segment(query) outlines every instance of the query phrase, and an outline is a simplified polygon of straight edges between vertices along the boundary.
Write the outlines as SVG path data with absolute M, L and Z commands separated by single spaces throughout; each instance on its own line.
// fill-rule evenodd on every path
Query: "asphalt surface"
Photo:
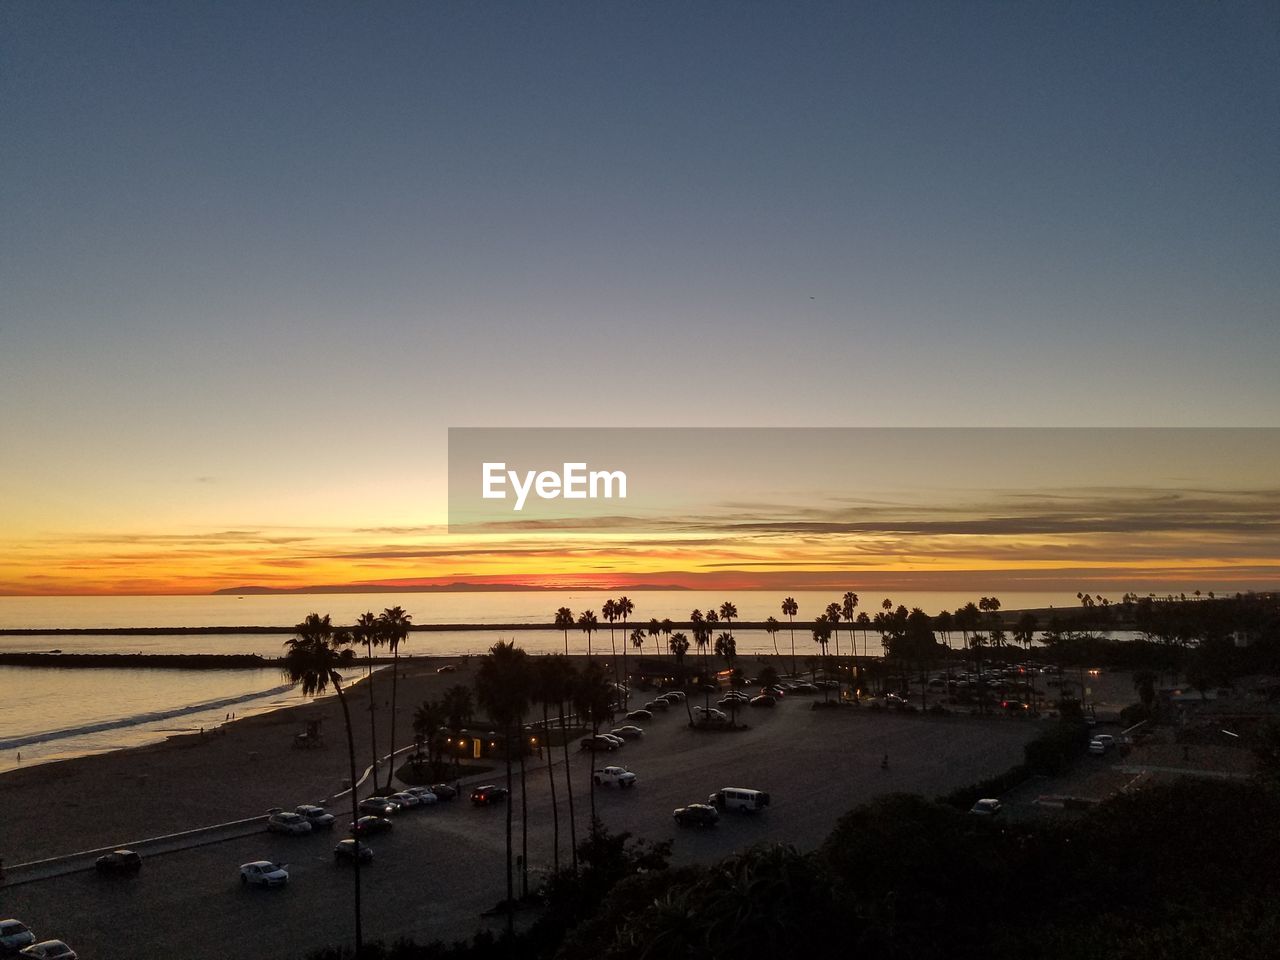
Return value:
M 903 791 L 935 795 L 1006 769 L 1021 759 L 1021 747 L 1040 729 L 1035 721 L 902 716 L 859 709 L 811 711 L 809 698 L 793 698 L 772 710 L 746 710 L 742 718 L 752 729 L 731 734 L 688 730 L 684 709 L 675 709 L 644 724 L 647 736 L 597 760 L 629 766 L 640 778 L 633 789 L 599 788 L 596 808 L 607 828 L 655 840 L 673 837 L 675 862 L 710 861 L 759 841 L 779 841 L 810 849 L 821 842 L 841 814 L 881 793 Z M 151 958 L 289 960 L 352 937 L 351 866 L 334 864 L 331 850 L 345 830 L 299 837 L 264 834 L 150 858 L 136 878 L 107 878 L 84 872 L 0 890 L 0 916 L 21 918 L 42 938 L 64 938 L 86 958 L 145 960 Z M 391 832 L 369 838 L 376 862 L 362 870 L 365 939 L 457 939 L 501 922 L 480 916 L 505 895 L 505 820 L 502 806 L 476 808 L 464 799 L 400 813 Z M 725 785 L 768 790 L 773 805 L 760 815 L 726 815 L 714 830 L 676 828 L 670 812 Z M 551 867 L 551 804 L 546 768 L 529 772 L 530 865 L 533 876 Z M 242 889 L 237 866 L 259 858 L 289 863 L 290 883 L 283 889 Z M 574 753 L 572 763 L 580 838 L 588 824 L 589 755 Z M 568 835 L 562 765 L 555 765 L 561 812 L 562 860 L 567 861 Z M 517 779 L 515 832 L 519 852 L 519 791 Z M 887 752 L 891 760 L 887 772 L 879 764 Z

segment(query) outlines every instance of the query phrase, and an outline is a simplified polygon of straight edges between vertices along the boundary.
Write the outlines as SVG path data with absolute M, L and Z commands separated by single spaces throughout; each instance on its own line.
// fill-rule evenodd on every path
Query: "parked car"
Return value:
M 1107 734 L 1095 734 L 1093 739 L 1101 742 L 1108 751 L 1116 745 L 1116 739 L 1113 735 Z
M 20 951 L 20 956 L 40 958 L 44 960 L 77 960 L 78 954 L 62 940 L 48 940 L 28 946 Z
M 609 732 L 611 736 L 619 737 L 624 740 L 639 739 L 644 736 L 644 729 L 635 725 L 625 725 L 615 728 Z
M 734 810 L 746 812 L 755 812 L 763 809 L 771 803 L 769 794 L 755 789 L 736 787 L 725 787 L 710 795 L 707 803 L 721 810 Z
M 435 795 L 438 801 L 447 801 L 456 798 L 458 791 L 452 786 L 446 783 L 437 783 L 430 786 L 430 792 Z
M 414 793 L 406 790 L 391 795 L 390 799 L 394 800 L 399 803 L 402 809 L 412 809 L 423 805 L 422 799 Z
M 421 805 L 427 806 L 436 804 L 440 798 L 436 794 L 431 788 L 422 786 L 408 787 L 404 792 L 417 797 Z
M 239 870 L 241 883 L 245 886 L 251 885 L 255 886 L 272 887 L 282 886 L 288 883 L 289 877 L 286 864 L 277 864 L 273 862 L 264 860 L 247 863 L 240 866 Z
M 625 714 L 625 719 L 629 721 L 651 721 L 653 718 L 653 713 L 651 709 L 639 709 L 631 711 Z
M 619 766 L 608 766 L 593 771 L 593 780 L 596 785 L 615 785 L 623 789 L 633 787 L 637 781 L 637 776 L 626 768 Z
M 602 735 L 600 736 L 587 736 L 580 741 L 580 750 L 584 752 L 591 751 L 602 751 L 611 752 L 618 749 L 618 743 L 611 738 L 607 738 Z
M 816 694 L 818 690 L 817 686 L 812 683 L 806 682 L 801 682 L 793 685 L 792 692 L 798 694 Z
M 775 685 L 764 687 L 761 694 L 770 696 L 775 699 L 783 699 L 786 694 L 786 690 L 784 687 Z
M 141 868 L 141 857 L 136 852 L 125 849 L 121 849 L 99 856 L 95 862 L 95 867 L 99 873 L 108 874 L 136 874 Z
M 1107 751 L 1106 744 L 1100 740 L 1096 738 L 1090 740 L 1088 747 L 1088 752 L 1093 755 L 1104 755 Z
M 650 711 L 667 711 L 671 706 L 670 702 L 664 699 L 659 698 L 646 702 L 643 709 Z
M 775 698 L 766 694 L 762 694 L 753 698 L 749 701 L 749 705 L 754 708 L 770 708 L 775 707 L 777 702 Z
M 316 805 L 300 805 L 295 808 L 295 813 L 305 819 L 311 826 L 313 831 L 323 829 L 332 829 L 336 821 L 336 817 L 326 811 L 323 807 Z
M 473 804 L 479 806 L 493 805 L 505 801 L 508 795 L 508 790 L 504 787 L 491 784 L 477 787 L 471 792 L 470 798 Z
M 290 835 L 300 835 L 309 834 L 312 829 L 311 823 L 306 819 L 298 814 L 281 811 L 271 814 L 268 819 L 267 826 L 268 831 Z
M 701 827 L 709 827 L 714 826 L 719 822 L 720 814 L 716 808 L 707 804 L 699 803 L 693 803 L 683 807 L 678 808 L 673 811 L 673 818 L 680 826 Z
M 390 816 L 399 809 L 398 805 L 388 801 L 386 797 L 369 797 L 359 802 L 358 809 L 361 813 L 374 816 Z
M 0 953 L 15 953 L 27 947 L 36 943 L 36 936 L 24 923 L 15 919 L 0 920 Z
M 456 672 L 456 666 L 452 664 L 446 664 L 437 668 L 437 674 L 444 674 Z
M 684 692 L 676 690 L 665 692 L 664 697 L 670 700 L 682 703 L 686 700 L 686 696 Z
M 373 861 L 373 851 L 368 845 L 354 838 L 348 838 L 338 842 L 333 850 L 335 862 L 352 862 L 358 856 L 361 863 L 368 863 Z
M 976 801 L 969 811 L 970 814 L 982 816 L 993 816 L 999 814 L 1002 809 L 1002 804 L 998 799 L 992 798 L 984 798 Z
M 350 830 L 353 836 L 359 837 L 388 831 L 394 828 L 391 820 L 385 817 L 374 816 L 370 815 L 359 818 L 356 822 L 350 825 Z

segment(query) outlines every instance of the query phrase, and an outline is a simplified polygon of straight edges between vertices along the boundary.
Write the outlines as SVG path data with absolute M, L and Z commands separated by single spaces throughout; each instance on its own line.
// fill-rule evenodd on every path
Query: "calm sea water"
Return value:
M 301 702 L 300 694 L 284 685 L 278 670 L 197 671 L 140 669 L 59 670 L 0 666 L 0 772 L 17 766 L 155 742 L 173 734 L 213 727 L 231 711 L 242 717 Z M 362 612 L 400 605 L 419 623 L 546 623 L 560 606 L 599 613 L 610 594 L 594 592 L 498 592 L 256 596 L 0 598 L 0 628 L 85 628 L 239 626 L 292 626 L 311 612 L 330 613 L 335 623 L 349 624 Z M 278 656 L 286 636 L 252 633 L 231 635 L 157 635 L 0 636 L 0 652 L 60 650 L 67 653 L 251 653 Z M 636 591 L 631 625 L 645 626 L 650 618 L 684 620 L 693 608 L 705 610 L 732 599 L 742 620 L 762 620 L 771 615 L 783 620 L 783 631 L 775 638 L 782 653 L 790 651 L 790 635 L 780 610 L 781 594 L 746 591 L 729 595 L 687 591 Z M 563 634 L 542 630 L 463 630 L 411 634 L 401 653 L 442 656 L 482 653 L 498 639 L 513 639 L 533 653 L 564 650 Z M 801 658 L 817 652 L 806 627 L 838 594 L 797 591 L 796 650 Z M 935 613 L 977 599 L 960 593 L 904 593 L 891 596 L 893 602 Z M 1005 608 L 1076 606 L 1074 597 L 1042 592 L 1003 595 Z M 773 640 L 763 631 L 735 630 L 739 653 L 744 656 L 774 651 Z M 607 655 L 612 650 L 607 623 L 591 638 L 593 651 Z M 575 630 L 569 632 L 570 652 L 586 653 L 586 636 Z M 883 597 L 862 596 L 859 608 L 875 614 Z M 878 637 L 871 633 L 868 650 L 858 635 L 859 652 L 881 653 Z M 645 637 L 645 656 L 656 653 L 652 638 Z M 841 631 L 841 653 L 848 653 L 848 632 Z M 614 642 L 624 643 L 619 623 Z

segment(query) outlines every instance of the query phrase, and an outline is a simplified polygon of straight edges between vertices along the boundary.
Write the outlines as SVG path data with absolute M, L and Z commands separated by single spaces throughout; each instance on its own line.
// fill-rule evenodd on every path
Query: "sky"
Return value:
M 445 535 L 447 428 L 463 426 L 1280 426 L 1280 177 L 1280 9 L 1270 3 L 376 3 L 10 2 L 0 13 L 0 592 L 190 592 L 238 584 L 584 573 L 574 545 L 548 542 L 534 560 L 515 551 L 482 568 Z M 692 548 L 636 558 L 636 544 L 596 541 L 611 572 L 689 572 Z M 843 563 L 845 536 L 772 546 L 759 564 L 798 552 L 820 566 Z M 451 543 L 449 557 L 358 567 L 341 555 Z

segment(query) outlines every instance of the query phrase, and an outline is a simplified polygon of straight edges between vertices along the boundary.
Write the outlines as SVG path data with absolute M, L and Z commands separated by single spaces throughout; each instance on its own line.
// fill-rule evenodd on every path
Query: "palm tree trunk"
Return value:
M 514 926 L 513 851 L 513 805 L 512 801 L 513 789 L 512 761 L 511 755 L 512 741 L 510 724 L 508 723 L 505 752 L 507 797 L 506 804 L 506 894 L 505 909 L 508 935 L 513 934 Z
M 589 772 L 590 801 L 591 823 L 590 833 L 593 840 L 597 837 L 598 829 L 598 821 L 596 811 L 596 786 L 594 773 L 596 754 L 596 740 L 599 730 L 599 720 L 593 720 L 592 729 L 592 747 L 589 753 L 591 768 Z
M 795 648 L 794 620 L 789 615 L 791 640 L 791 647 L 792 675 L 793 677 L 797 675 L 797 670 Z
M 398 644 L 393 651 L 393 666 L 390 735 L 388 769 L 386 788 L 390 789 L 395 766 L 395 740 L 398 675 Z M 375 768 L 375 785 L 377 780 Z
M 522 845 L 521 862 L 521 900 L 526 899 L 528 895 L 528 858 L 527 831 L 528 821 L 526 767 L 525 759 L 526 747 L 526 741 L 524 735 L 524 725 L 520 724 L 520 736 L 518 740 L 521 790 L 521 841 Z
M 549 739 L 549 718 L 548 703 L 544 700 L 543 705 L 544 720 L 542 734 L 549 778 L 553 818 L 553 872 L 559 873 L 559 845 L 560 841 L 558 809 L 553 761 Z
M 571 784 L 571 762 L 569 752 L 565 714 L 566 710 L 565 704 L 561 702 L 559 722 L 562 735 L 562 745 L 565 763 L 566 794 L 568 800 L 572 866 L 576 875 L 577 869 L 576 824 L 573 795 Z
M 377 771 L 378 757 L 376 733 L 376 707 L 374 685 L 372 678 L 373 667 L 372 662 L 371 641 L 367 645 L 368 671 L 366 682 L 369 690 L 369 716 L 371 739 L 372 761 L 374 773 L 374 783 L 377 784 Z
M 353 823 L 359 819 L 354 738 L 348 705 L 340 684 L 335 678 L 335 688 L 343 711 L 346 729 L 349 755 L 350 791 Z M 355 916 L 355 957 L 360 958 L 363 948 L 359 846 L 361 841 L 356 835 L 356 854 L 353 858 L 353 882 L 354 892 L 353 896 Z

